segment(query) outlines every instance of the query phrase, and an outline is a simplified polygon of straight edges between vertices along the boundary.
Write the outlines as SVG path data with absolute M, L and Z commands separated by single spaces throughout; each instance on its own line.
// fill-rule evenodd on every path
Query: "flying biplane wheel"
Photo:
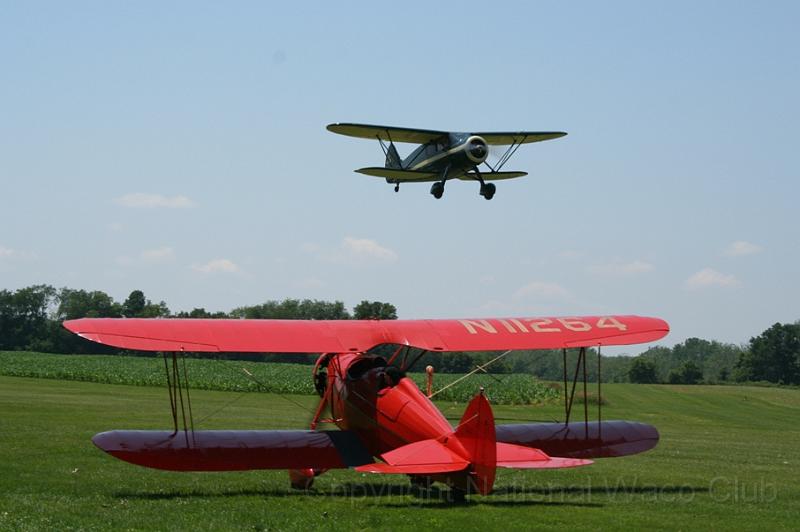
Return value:
M 399 192 L 399 183 L 397 183 L 394 188 L 395 193 L 396 192 Z
M 482 185 L 480 191 L 480 195 L 484 196 L 486 200 L 491 200 L 496 192 L 496 185 L 493 183 L 487 183 Z
M 431 193 L 436 199 L 440 199 L 442 196 L 444 192 L 444 184 L 440 182 L 434 182 L 431 188 Z

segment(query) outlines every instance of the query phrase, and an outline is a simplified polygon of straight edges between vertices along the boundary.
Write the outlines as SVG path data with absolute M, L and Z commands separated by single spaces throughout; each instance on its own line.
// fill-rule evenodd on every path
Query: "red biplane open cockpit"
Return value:
M 89 340 L 125 349 L 163 352 L 174 422 L 173 431 L 116 430 L 97 434 L 92 440 L 101 449 L 118 458 L 138 465 L 174 471 L 222 471 L 268 469 L 288 469 L 293 487 L 309 488 L 315 476 L 329 469 L 350 468 L 365 472 L 407 474 L 416 482 L 444 481 L 459 495 L 470 491 L 486 494 L 492 490 L 496 468 L 534 469 L 575 467 L 590 464 L 593 458 L 625 456 L 648 450 L 658 443 L 658 430 L 647 424 L 624 421 L 589 421 L 586 409 L 583 421 L 569 421 L 581 366 L 586 391 L 586 348 L 652 342 L 668 334 L 668 324 L 661 319 L 635 316 L 593 316 L 589 317 L 364 321 L 147 319 L 81 319 L 64 322 L 65 328 Z M 189 392 L 177 356 L 182 353 L 322 353 L 313 370 L 314 383 L 321 399 L 309 430 L 194 430 L 190 410 L 188 423 L 183 395 Z M 478 391 L 455 428 L 406 374 L 425 352 L 495 351 L 564 349 L 565 422 L 496 425 L 490 404 L 482 390 Z M 579 355 L 570 387 L 566 365 L 566 349 L 579 349 Z M 395 346 L 387 357 L 370 351 L 386 345 Z M 316 430 L 320 422 L 334 423 L 340 430 Z M 179 418 L 183 419 L 183 430 L 179 430 Z

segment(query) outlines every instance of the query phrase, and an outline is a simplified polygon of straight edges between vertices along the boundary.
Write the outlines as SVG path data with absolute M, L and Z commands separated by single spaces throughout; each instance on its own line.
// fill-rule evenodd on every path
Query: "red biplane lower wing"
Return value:
M 669 330 L 668 323 L 658 318 L 634 316 L 589 316 L 579 317 L 424 320 L 277 320 L 183 319 L 119 319 L 87 318 L 63 322 L 66 328 L 87 339 L 120 348 L 153 351 L 314 353 L 362 352 L 381 344 L 407 345 L 435 351 L 533 350 L 632 344 L 655 341 L 665 336 Z
M 264 431 L 222 430 L 185 432 L 121 430 L 98 433 L 92 440 L 97 447 L 117 458 L 138 465 L 158 469 L 176 471 L 233 471 L 267 469 L 301 469 L 305 468 L 322 469 L 347 468 L 372 463 L 373 459 L 353 433 L 346 431 L 311 431 L 289 430 Z
M 551 423 L 496 425 L 497 441 L 540 450 L 548 454 L 570 458 L 595 458 L 618 457 L 640 453 L 655 447 L 659 440 L 659 434 L 656 428 L 647 424 L 627 421 L 609 420 L 601 423 L 596 421 L 589 422 Z

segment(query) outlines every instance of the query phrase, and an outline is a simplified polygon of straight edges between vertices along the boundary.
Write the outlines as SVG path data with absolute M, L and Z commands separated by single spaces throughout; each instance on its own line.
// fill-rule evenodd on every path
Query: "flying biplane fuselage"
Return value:
M 526 176 L 526 172 L 500 170 L 521 144 L 553 139 L 567 134 L 563 132 L 510 132 L 464 133 L 347 123 L 329 124 L 326 129 L 335 133 L 362 138 L 377 139 L 385 156 L 385 166 L 360 168 L 355 172 L 385 178 L 388 183 L 395 185 L 395 191 L 399 191 L 400 182 L 433 182 L 430 193 L 438 199 L 442 197 L 446 181 L 453 179 L 472 180 L 480 182 L 480 194 L 489 201 L 494 195 L 497 187 L 488 181 Z M 507 150 L 494 165 L 488 163 L 489 145 L 508 145 Z M 394 142 L 408 142 L 421 144 L 402 160 L 398 152 Z M 481 164 L 487 168 L 480 170 Z
M 364 472 L 406 474 L 416 483 L 445 482 L 458 494 L 474 491 L 483 494 L 491 492 L 497 468 L 534 469 L 575 467 L 590 464 L 592 458 L 624 456 L 650 450 L 658 441 L 658 430 L 644 423 L 601 420 L 589 421 L 586 397 L 586 348 L 647 342 L 664 337 L 669 327 L 663 320 L 633 316 L 593 316 L 589 317 L 458 320 L 327 321 L 290 320 L 92 319 L 66 321 L 64 327 L 90 340 L 126 349 L 163 352 L 173 423 L 173 431 L 115 430 L 98 434 L 92 440 L 99 448 L 118 458 L 142 466 L 175 471 L 225 471 L 287 468 L 295 488 L 309 488 L 316 476 L 330 469 L 351 468 Z M 312 373 L 315 388 L 321 397 L 309 430 L 197 430 L 194 425 L 186 371 L 177 354 L 189 351 L 198 353 L 321 352 Z M 565 417 L 564 422 L 496 425 L 487 397 L 481 389 L 469 404 L 455 428 L 407 375 L 427 352 L 564 348 L 564 393 Z M 584 421 L 569 421 L 581 367 L 583 371 Z M 579 350 L 570 393 L 567 378 L 567 347 Z M 316 430 L 319 423 L 335 424 L 339 430 Z

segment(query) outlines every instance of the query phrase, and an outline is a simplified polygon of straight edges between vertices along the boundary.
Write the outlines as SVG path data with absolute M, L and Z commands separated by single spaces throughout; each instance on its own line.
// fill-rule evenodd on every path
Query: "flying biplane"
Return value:
M 665 337 L 670 327 L 662 319 L 633 316 L 594 316 L 588 317 L 426 320 L 318 320 L 84 319 L 66 321 L 63 326 L 86 339 L 123 349 L 163 352 L 173 423 L 172 431 L 113 430 L 94 435 L 93 442 L 104 451 L 124 461 L 152 468 L 177 471 L 224 471 L 270 469 L 289 469 L 292 487 L 309 488 L 316 476 L 329 469 L 350 468 L 364 472 L 410 475 L 413 482 L 445 482 L 459 499 L 467 492 L 490 493 L 497 468 L 533 469 L 564 468 L 588 465 L 593 458 L 625 456 L 645 451 L 658 444 L 658 430 L 642 422 L 618 421 L 589 420 L 586 396 L 586 348 L 649 342 Z M 184 353 L 321 353 L 313 370 L 313 383 L 321 398 L 308 430 L 195 430 L 185 365 L 179 362 Z M 497 425 L 484 390 L 477 391 L 455 428 L 407 375 L 426 352 L 562 349 L 564 357 L 564 394 L 565 416 L 564 422 Z M 582 366 L 584 421 L 569 420 Z M 567 349 L 579 350 L 570 389 L 567 372 Z M 320 423 L 335 424 L 339 430 L 317 430 Z M 387 355 L 375 354 L 378 347 Z
M 362 174 L 385 178 L 388 183 L 395 185 L 395 192 L 399 191 L 400 182 L 433 182 L 430 192 L 437 199 L 442 197 L 446 181 L 451 179 L 472 180 L 480 182 L 480 195 L 489 201 L 495 195 L 496 185 L 487 181 L 515 178 L 525 176 L 526 172 L 500 170 L 522 144 L 554 139 L 565 136 L 565 132 L 489 132 L 467 133 L 348 123 L 328 124 L 329 131 L 343 135 L 361 138 L 377 139 L 385 156 L 385 167 L 365 167 L 355 171 Z M 487 160 L 490 145 L 508 145 L 507 149 L 492 166 Z M 421 144 L 402 160 L 394 142 Z M 482 173 L 479 167 L 483 163 L 489 170 Z

